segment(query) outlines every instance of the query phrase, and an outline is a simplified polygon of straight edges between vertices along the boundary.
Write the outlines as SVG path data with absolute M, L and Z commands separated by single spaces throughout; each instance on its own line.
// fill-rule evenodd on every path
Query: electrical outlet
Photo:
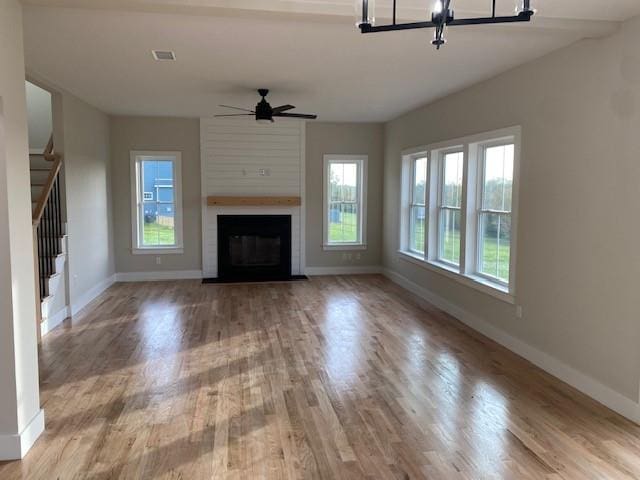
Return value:
M 362 254 L 358 253 L 356 255 L 356 260 L 361 260 L 361 255 Z
M 162 261 L 161 257 L 159 256 L 157 256 L 156 259 L 156 263 L 157 265 L 161 265 Z
M 520 319 L 523 317 L 523 310 L 521 305 L 517 305 L 516 308 L 516 317 Z

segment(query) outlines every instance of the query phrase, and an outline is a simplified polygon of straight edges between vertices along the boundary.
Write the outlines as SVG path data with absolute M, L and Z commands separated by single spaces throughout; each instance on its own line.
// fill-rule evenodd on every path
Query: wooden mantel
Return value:
M 301 206 L 301 197 L 297 196 L 207 196 L 207 206 Z

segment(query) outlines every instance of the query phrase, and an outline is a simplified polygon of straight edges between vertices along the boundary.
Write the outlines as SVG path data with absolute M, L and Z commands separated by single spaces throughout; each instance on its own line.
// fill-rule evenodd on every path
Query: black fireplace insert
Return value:
M 252 281 L 285 280 L 291 279 L 291 215 L 217 215 L 218 231 L 218 281 Z

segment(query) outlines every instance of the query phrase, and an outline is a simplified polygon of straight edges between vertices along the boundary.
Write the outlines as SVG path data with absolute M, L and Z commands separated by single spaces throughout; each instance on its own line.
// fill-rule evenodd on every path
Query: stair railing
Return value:
M 60 238 L 64 236 L 64 223 L 61 206 L 62 200 L 59 175 L 62 167 L 62 157 L 53 151 L 53 142 L 51 138 L 43 154 L 44 159 L 52 163 L 46 182 L 34 208 L 32 220 L 34 245 L 35 271 L 38 325 L 42 321 L 41 302 L 47 295 L 47 279 L 55 273 L 56 263 L 56 258 L 61 252 Z

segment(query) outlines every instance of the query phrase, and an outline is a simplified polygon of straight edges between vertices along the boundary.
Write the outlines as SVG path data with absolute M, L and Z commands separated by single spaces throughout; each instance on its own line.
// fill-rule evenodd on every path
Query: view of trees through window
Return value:
M 141 216 L 143 220 L 142 230 L 142 246 L 160 246 L 175 245 L 176 241 L 175 234 L 175 209 L 174 186 L 174 166 L 171 160 L 142 160 L 140 164 L 140 182 Z
M 427 145 L 422 153 L 408 153 L 403 156 L 402 170 L 403 182 L 402 228 L 401 249 L 413 257 L 436 266 L 443 267 L 451 272 L 495 288 L 503 292 L 512 288 L 510 275 L 512 243 L 512 205 L 514 194 L 514 173 L 517 142 L 517 127 L 503 131 L 454 140 L 431 149 Z M 463 243 L 468 256 L 462 255 Z
M 478 268 L 480 272 L 505 282 L 509 282 L 509 274 L 511 242 L 511 218 L 513 179 L 514 155 L 514 144 L 509 144 L 484 148 L 482 198 L 479 219 L 479 263 Z
M 360 223 L 359 219 L 360 203 L 358 187 L 359 177 L 358 162 L 330 162 L 329 167 L 329 224 L 328 239 L 330 243 L 356 243 L 360 241 Z
M 438 236 L 438 259 L 456 265 L 460 264 L 460 231 L 462 196 L 464 156 L 463 152 L 451 152 L 443 155 L 441 193 Z
M 413 168 L 412 175 L 413 181 L 410 206 L 410 249 L 415 252 L 424 254 L 425 250 L 426 204 L 427 158 L 418 158 L 413 161 Z

